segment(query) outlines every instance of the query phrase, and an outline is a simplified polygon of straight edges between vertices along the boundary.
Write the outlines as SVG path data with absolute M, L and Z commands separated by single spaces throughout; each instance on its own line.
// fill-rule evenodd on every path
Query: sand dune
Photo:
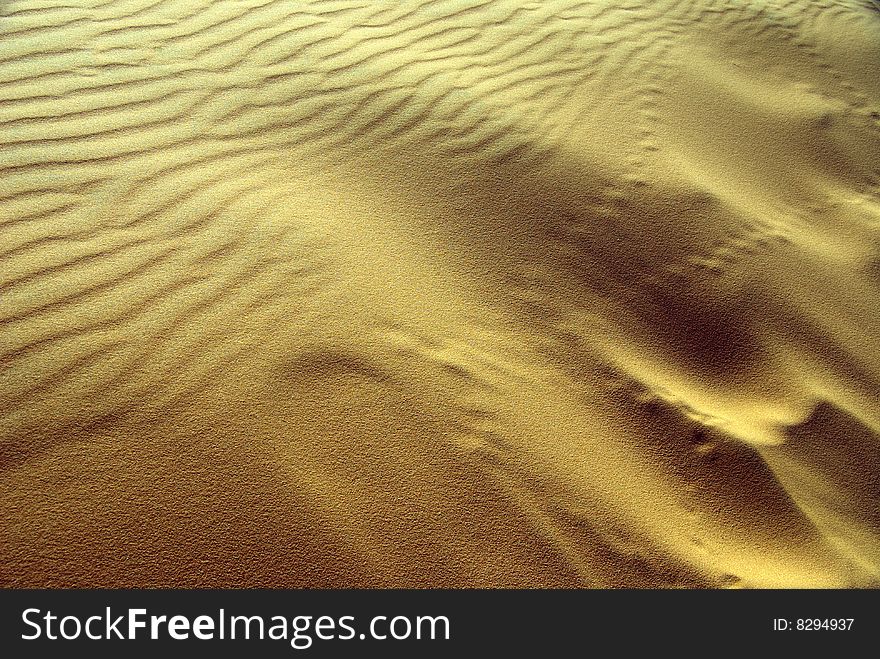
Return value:
M 0 584 L 7 586 L 294 586 L 877 587 L 880 577 L 880 6 L 871 0 L 558 0 L 552 1 L 0 0 Z

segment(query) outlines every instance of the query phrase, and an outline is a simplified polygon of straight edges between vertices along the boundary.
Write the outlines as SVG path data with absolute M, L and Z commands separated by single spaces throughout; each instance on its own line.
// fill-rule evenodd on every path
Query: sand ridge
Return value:
M 0 584 L 7 586 L 313 586 L 866 587 L 880 584 L 877 457 L 880 434 L 880 77 L 880 11 L 863 0 L 466 1 L 384 2 L 245 0 L 0 1 Z

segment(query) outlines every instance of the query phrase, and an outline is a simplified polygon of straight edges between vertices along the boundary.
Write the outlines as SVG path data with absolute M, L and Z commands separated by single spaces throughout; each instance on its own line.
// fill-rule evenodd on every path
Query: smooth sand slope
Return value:
M 880 585 L 880 9 L 869 0 L 560 0 L 554 1 L 0 0 L 0 584 L 7 586 L 432 586 L 840 587 Z

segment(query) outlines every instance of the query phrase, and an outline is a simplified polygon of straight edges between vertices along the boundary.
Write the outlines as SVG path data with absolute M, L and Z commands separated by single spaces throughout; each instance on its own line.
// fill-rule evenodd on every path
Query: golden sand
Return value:
M 326 586 L 849 587 L 880 585 L 880 6 L 871 0 L 558 0 L 552 1 L 2 0 L 0 12 L 0 584 L 7 586 Z

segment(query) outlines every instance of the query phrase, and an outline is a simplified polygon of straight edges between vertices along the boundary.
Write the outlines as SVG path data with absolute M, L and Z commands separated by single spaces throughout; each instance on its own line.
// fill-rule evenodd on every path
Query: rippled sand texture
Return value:
M 334 586 L 843 587 L 880 585 L 880 9 L 869 0 L 552 1 L 0 0 L 0 583 L 7 586 Z

